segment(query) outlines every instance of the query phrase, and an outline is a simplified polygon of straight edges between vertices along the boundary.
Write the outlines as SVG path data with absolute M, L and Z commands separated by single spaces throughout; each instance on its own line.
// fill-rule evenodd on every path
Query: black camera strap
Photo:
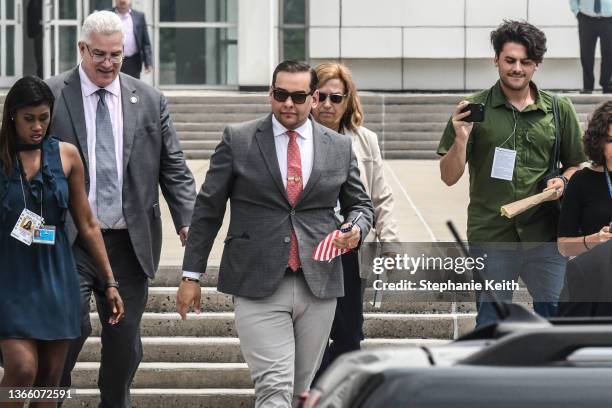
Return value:
M 549 170 L 547 174 L 551 176 L 551 178 L 559 174 L 560 164 L 560 145 L 561 141 L 560 128 L 560 117 L 558 99 L 557 95 L 553 95 L 552 105 L 553 113 L 553 117 L 555 133 L 555 140 L 553 154 L 551 158 L 551 162 L 549 168 Z

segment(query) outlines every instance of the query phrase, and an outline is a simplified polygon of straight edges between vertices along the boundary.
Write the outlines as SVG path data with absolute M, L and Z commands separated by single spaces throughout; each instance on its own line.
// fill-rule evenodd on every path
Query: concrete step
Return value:
M 133 408 L 147 408 L 170 407 L 193 408 L 252 408 L 255 400 L 253 389 L 230 389 L 226 388 L 212 389 L 171 389 L 167 388 L 143 389 L 131 389 L 131 400 Z M 72 399 L 66 401 L 62 406 L 66 408 L 97 408 L 99 403 L 99 392 L 97 388 L 89 389 L 75 389 Z
M 475 315 L 471 313 L 455 315 L 451 314 L 414 314 L 364 313 L 364 335 L 368 338 L 426 338 L 449 339 L 453 338 L 453 324 L 456 319 L 461 333 L 466 333 L 473 329 L 475 322 Z M 234 324 L 234 314 L 229 312 L 215 313 L 202 313 L 198 314 L 190 313 L 186 321 L 182 321 L 177 313 L 148 313 L 143 314 L 141 325 L 141 332 L 143 336 L 190 336 L 233 337 L 237 335 Z M 91 335 L 100 336 L 100 323 L 96 313 L 90 313 L 93 331 Z
M 422 150 L 428 150 L 434 152 L 438 145 L 438 141 L 434 140 L 421 140 L 417 141 L 411 140 L 390 140 L 386 139 L 381 145 L 381 149 L 388 154 L 391 152 L 408 151 L 412 152 Z
M 174 388 L 178 386 L 182 388 L 240 388 L 244 389 L 253 387 L 248 368 L 246 363 L 215 363 L 183 362 L 179 363 L 159 362 L 146 362 L 140 364 L 131 388 Z M 96 387 L 100 362 L 86 362 L 84 363 L 77 363 L 72 373 L 72 383 L 75 388 L 92 388 Z
M 254 114 L 260 116 L 262 116 L 270 112 L 270 106 L 268 103 L 254 104 L 227 104 L 205 103 L 180 103 L 169 105 L 169 109 L 172 116 L 181 113 L 202 113 L 213 114 L 220 113 L 224 114 L 233 113 Z
M 176 104 L 195 104 L 197 103 L 216 104 L 220 105 L 225 104 L 269 104 L 267 93 L 244 93 L 228 92 L 224 94 L 210 95 L 193 93 L 192 95 L 173 95 L 172 92 L 165 92 L 166 97 L 169 105 Z
M 172 118 L 175 128 L 177 132 L 186 131 L 209 132 L 218 132 L 220 138 L 222 134 L 223 130 L 227 124 L 226 122 L 213 122 L 207 121 L 201 122 L 197 122 L 193 120 L 187 120 L 180 122 L 176 120 L 173 116 Z
M 218 113 L 199 112 L 192 113 L 177 113 L 172 115 L 172 120 L 177 123 L 186 122 L 205 122 L 226 123 L 226 124 L 243 122 L 259 118 L 263 115 L 259 114 L 249 113 L 244 113 L 240 111 L 229 113 L 230 112 Z M 382 114 L 375 113 L 368 115 L 368 122 L 382 122 Z
M 193 151 L 198 150 L 209 151 L 213 151 L 219 143 L 219 140 L 184 140 L 182 139 L 180 143 L 181 147 L 184 151 Z
M 262 116 L 258 114 L 237 112 L 233 113 L 208 113 L 199 112 L 195 113 L 178 113 L 171 116 L 173 121 L 178 123 L 185 122 L 208 123 L 220 123 L 227 124 L 238 123 L 255 119 Z
M 182 141 L 210 140 L 218 142 L 222 139 L 222 131 L 177 131 L 180 141 Z
M 240 348 L 239 339 L 234 337 L 142 337 L 144 351 L 143 362 L 210 363 L 244 363 Z M 415 339 L 411 338 L 403 339 L 394 339 L 382 338 L 380 339 L 365 339 L 361 344 L 363 349 L 394 346 L 431 346 L 444 344 L 450 341 L 445 339 Z M 79 358 L 79 362 L 100 362 L 101 337 L 90 337 L 86 342 Z
M 384 132 L 384 140 L 385 144 L 391 141 L 432 141 L 439 142 L 441 138 L 442 134 L 442 130 L 438 131 L 420 132 L 417 131 L 399 132 Z M 379 132 L 378 136 L 379 142 L 383 141 L 383 137 Z
M 215 150 L 184 150 L 185 158 L 189 160 L 203 160 L 210 159 L 214 151 Z
M 142 337 L 143 349 L 143 362 L 195 362 L 218 363 L 244 363 L 241 353 L 238 338 L 232 337 L 192 337 L 170 336 L 168 337 Z M 86 342 L 79 356 L 79 362 L 100 362 L 101 341 L 100 337 L 90 337 Z
M 432 313 L 451 313 L 453 301 L 458 305 L 458 312 L 475 312 L 474 297 L 472 293 L 454 295 L 450 293 L 442 294 L 434 292 L 396 291 L 380 291 L 376 294 L 372 286 L 365 289 L 364 300 L 364 308 L 365 312 L 384 313 L 411 313 L 415 314 Z M 147 305 L 145 311 L 153 313 L 176 313 L 176 287 L 150 287 Z M 232 312 L 234 308 L 232 295 L 219 292 L 214 287 L 202 287 L 201 292 L 201 311 L 210 313 L 215 312 Z M 528 305 L 532 300 L 526 290 L 520 290 L 515 293 L 514 302 Z M 95 313 L 96 309 L 93 297 L 90 303 L 90 311 Z M 380 303 L 379 308 L 374 305 L 375 297 Z
M 439 159 L 439 157 L 434 150 L 423 150 L 399 151 L 383 151 L 382 155 L 384 159 L 396 159 L 419 160 L 435 160 Z
M 446 119 L 432 122 L 422 121 L 414 122 L 410 123 L 406 122 L 399 123 L 401 122 L 386 123 L 384 127 L 385 133 L 390 132 L 439 132 L 440 138 L 446 126 L 447 121 L 450 116 L 447 116 Z M 382 128 L 376 131 L 379 135 L 381 137 Z M 374 131 L 376 130 L 370 129 Z
M 384 103 L 388 105 L 392 105 L 417 104 L 421 105 L 425 104 L 452 105 L 469 96 L 472 93 L 432 93 L 428 94 L 406 93 L 400 93 L 386 94 L 380 93 L 360 92 L 360 99 L 363 105 L 376 105 Z M 220 105 L 225 104 L 268 104 L 268 92 L 246 93 L 228 92 L 223 94 L 217 93 L 212 94 L 200 93 L 202 94 L 195 93 L 187 95 L 178 95 L 169 90 L 165 92 L 169 104 L 216 104 Z M 596 104 L 609 99 L 609 95 L 599 93 L 595 93 L 590 95 L 573 92 L 556 92 L 562 96 L 567 97 L 575 104 Z

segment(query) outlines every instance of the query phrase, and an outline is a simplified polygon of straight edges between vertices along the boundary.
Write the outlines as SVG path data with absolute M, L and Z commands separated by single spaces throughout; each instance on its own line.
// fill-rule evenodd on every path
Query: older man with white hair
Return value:
M 73 228 L 74 253 L 80 278 L 82 299 L 82 335 L 71 346 L 62 382 L 63 386 L 70 386 L 70 374 L 85 341 L 90 334 L 89 305 L 92 292 L 95 296 L 101 325 L 102 352 L 98 383 L 101 393 L 101 407 L 123 408 L 131 406 L 129 388 L 142 357 L 142 348 L 139 327 L 148 297 L 148 278 L 153 279 L 158 266 L 161 248 L 161 226 L 159 200 L 159 185 L 168 204 L 180 240 L 185 243 L 195 198 L 195 185 L 193 177 L 186 165 L 175 130 L 169 116 L 166 99 L 159 91 L 140 81 L 120 72 L 123 60 L 124 25 L 114 12 L 100 11 L 85 18 L 78 47 L 82 61 L 77 67 L 47 80 L 56 98 L 56 107 L 51 126 L 51 134 L 78 147 L 86 169 L 86 187 L 90 204 L 99 221 L 105 244 L 117 282 L 107 283 L 100 282 L 88 248 Z M 126 314 L 121 324 L 114 327 L 107 323 L 112 312 L 103 300 L 104 288 L 110 286 L 118 287 L 125 304 Z

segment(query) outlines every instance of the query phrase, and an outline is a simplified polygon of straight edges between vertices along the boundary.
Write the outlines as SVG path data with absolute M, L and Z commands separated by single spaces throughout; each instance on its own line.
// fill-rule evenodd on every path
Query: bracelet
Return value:
M 199 283 L 200 281 L 201 280 L 189 277 L 182 277 L 182 279 L 181 280 L 185 282 L 190 282 Z
M 560 176 L 556 176 L 556 178 L 560 178 L 562 181 L 564 185 L 564 194 L 568 184 L 569 183 L 569 179 L 567 177 L 563 175 L 558 175 Z
M 118 282 L 114 281 L 109 282 L 105 283 L 104 288 L 105 291 L 110 288 L 114 288 L 118 289 L 119 287 L 119 286 Z
M 587 235 L 583 236 L 583 241 L 584 247 L 588 250 L 592 249 L 590 248 L 589 248 L 586 242 L 586 236 Z

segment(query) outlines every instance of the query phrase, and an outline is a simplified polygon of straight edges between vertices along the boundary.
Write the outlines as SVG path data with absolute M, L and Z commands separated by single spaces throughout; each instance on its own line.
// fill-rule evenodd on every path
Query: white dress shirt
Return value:
M 124 29 L 125 36 L 124 45 L 124 54 L 126 57 L 130 57 L 138 53 L 139 53 L 133 26 L 133 20 L 131 14 L 131 8 L 127 13 L 123 14 L 116 12 L 120 18 L 122 22 Z
M 294 129 L 299 135 L 297 139 L 297 143 L 300 151 L 302 170 L 303 189 L 305 187 L 312 171 L 314 155 L 313 130 L 311 121 L 308 118 L 305 123 L 298 128 Z M 287 186 L 287 155 L 289 139 L 286 128 L 272 115 L 273 132 L 277 157 L 282 179 L 285 189 Z
M 300 152 L 302 171 L 303 188 L 305 188 L 312 171 L 314 159 L 314 150 L 313 129 L 311 120 L 307 118 L 306 122 L 294 130 L 298 133 L 297 142 Z M 272 116 L 272 123 L 274 140 L 279 167 L 284 186 L 287 187 L 287 156 L 289 137 L 286 133 L 288 129 L 279 122 L 273 114 Z M 200 273 L 191 271 L 183 271 L 183 277 L 187 277 L 195 279 L 200 279 Z
M 96 91 L 100 88 L 92 82 L 84 71 L 81 65 L 79 70 L 87 135 L 87 151 L 89 164 L 88 168 L 90 185 L 88 200 L 93 213 L 97 216 L 97 194 L 96 163 L 96 114 L 99 97 Z M 114 140 L 118 179 L 120 190 L 123 183 L 123 126 L 121 92 L 121 88 L 118 76 L 111 84 L 105 87 L 106 93 L 105 101 L 109 111 Z M 125 229 L 127 226 L 123 215 L 114 226 L 100 224 L 101 229 Z M 121 195 L 118 199 L 122 201 Z

